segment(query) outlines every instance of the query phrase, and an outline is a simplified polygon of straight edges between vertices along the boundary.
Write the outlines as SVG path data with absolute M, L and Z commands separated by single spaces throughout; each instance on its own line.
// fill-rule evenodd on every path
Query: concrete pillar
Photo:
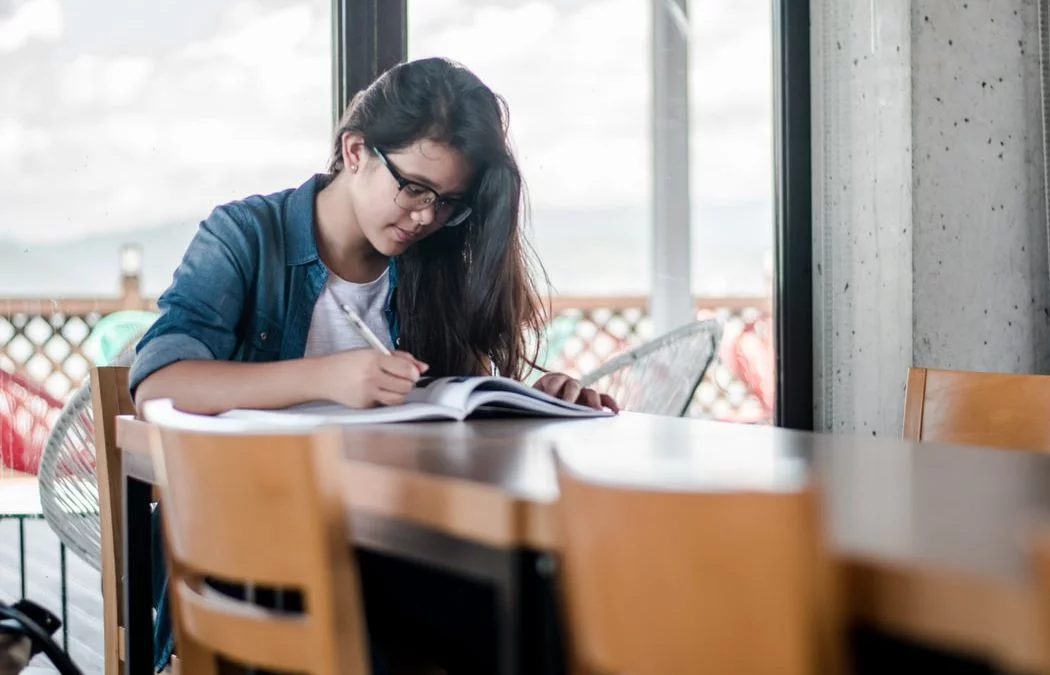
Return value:
M 813 0 L 814 222 L 818 429 L 899 436 L 907 368 L 911 365 L 1010 372 L 1046 372 L 1050 366 L 1050 300 L 1042 172 L 1037 8 L 1034 0 L 973 0 L 947 3 L 940 0 L 884 0 L 878 3 Z
M 888 0 L 877 3 L 816 0 L 811 4 L 813 57 L 813 108 L 815 342 L 816 429 L 847 432 L 892 433 L 903 408 L 901 385 L 912 359 L 912 280 L 911 71 L 910 0 Z
M 650 307 L 654 334 L 659 335 L 693 319 L 690 255 L 689 124 L 688 53 L 689 31 L 685 0 L 650 0 L 652 9 L 652 133 L 653 142 L 652 193 L 653 215 L 653 274 Z
M 914 0 L 913 21 L 915 53 L 913 59 L 914 187 L 914 359 L 918 366 L 1011 372 L 1046 372 L 1050 363 L 1050 347 L 1047 316 L 1048 294 L 1047 248 L 1043 185 L 1041 109 L 1037 4 L 1034 0 L 989 0 L 951 4 L 936 0 Z

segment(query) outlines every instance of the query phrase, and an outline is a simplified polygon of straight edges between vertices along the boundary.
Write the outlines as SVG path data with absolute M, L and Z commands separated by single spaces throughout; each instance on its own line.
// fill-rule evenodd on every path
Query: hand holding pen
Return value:
M 351 407 L 360 408 L 400 404 L 429 367 L 406 352 L 389 350 L 349 306 L 343 304 L 342 309 L 350 325 L 372 348 L 354 349 L 325 356 L 321 387 L 326 399 L 335 401 Z

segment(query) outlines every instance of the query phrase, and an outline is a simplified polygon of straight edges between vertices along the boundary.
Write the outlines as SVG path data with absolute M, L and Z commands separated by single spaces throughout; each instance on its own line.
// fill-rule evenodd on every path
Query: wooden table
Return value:
M 989 659 L 1021 672 L 1034 672 L 1044 665 L 1035 593 L 1030 590 L 1027 548 L 1033 525 L 1050 520 L 1050 457 L 1017 451 L 911 443 L 897 440 L 811 434 L 777 429 L 625 414 L 616 418 L 584 421 L 512 420 L 346 427 L 343 475 L 356 545 L 496 580 L 501 584 L 503 671 L 519 673 L 516 634 L 524 619 L 515 601 L 523 591 L 522 569 L 552 575 L 557 544 L 551 507 L 558 495 L 550 449 L 555 445 L 573 467 L 594 477 L 643 485 L 690 487 L 775 487 L 809 473 L 821 486 L 830 541 L 842 569 L 847 613 L 859 622 L 936 647 Z M 143 561 L 142 506 L 153 478 L 145 422 L 121 417 L 116 429 L 129 488 L 126 504 L 128 560 Z M 141 564 L 128 564 L 125 597 L 142 599 Z M 128 662 L 134 661 L 133 619 L 147 616 L 148 608 L 128 606 Z

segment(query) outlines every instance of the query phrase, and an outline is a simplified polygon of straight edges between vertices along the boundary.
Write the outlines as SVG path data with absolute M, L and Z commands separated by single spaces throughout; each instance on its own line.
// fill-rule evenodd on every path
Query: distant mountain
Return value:
M 172 274 L 197 227 L 197 222 L 171 223 L 130 233 L 110 233 L 68 242 L 40 245 L 0 239 L 0 297 L 37 297 L 112 296 L 119 292 L 121 245 L 136 242 L 143 248 L 143 292 L 156 296 L 170 283 Z M 568 294 L 641 294 L 650 288 L 651 251 L 647 211 L 640 209 L 534 210 L 531 237 L 557 292 Z M 772 224 L 769 204 L 747 204 L 722 206 L 701 206 L 694 215 L 693 240 L 693 291 L 709 294 L 760 294 L 764 292 L 763 257 L 772 247 Z
M 144 230 L 96 235 L 74 241 L 46 244 L 33 244 L 14 241 L 0 241 L 0 297 L 23 296 L 43 297 L 54 296 L 113 296 L 120 292 L 120 250 L 125 243 L 139 243 L 143 248 L 143 281 L 146 294 L 160 293 L 170 282 L 171 275 L 195 231 L 198 224 L 175 223 Z
M 557 291 L 564 294 L 645 294 L 651 287 L 651 257 L 650 214 L 646 209 L 537 210 L 533 213 L 532 239 Z M 767 292 L 763 269 L 764 256 L 772 249 L 773 234 L 771 205 L 750 203 L 726 205 L 701 205 L 693 212 L 692 243 L 692 285 L 694 292 L 712 295 L 760 295 Z

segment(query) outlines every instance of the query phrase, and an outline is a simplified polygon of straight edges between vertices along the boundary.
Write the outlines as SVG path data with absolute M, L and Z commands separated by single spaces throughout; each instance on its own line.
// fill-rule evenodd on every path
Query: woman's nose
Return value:
M 434 222 L 435 216 L 435 210 L 433 205 L 431 205 L 413 213 L 413 216 L 416 223 L 424 227 L 428 227 Z

